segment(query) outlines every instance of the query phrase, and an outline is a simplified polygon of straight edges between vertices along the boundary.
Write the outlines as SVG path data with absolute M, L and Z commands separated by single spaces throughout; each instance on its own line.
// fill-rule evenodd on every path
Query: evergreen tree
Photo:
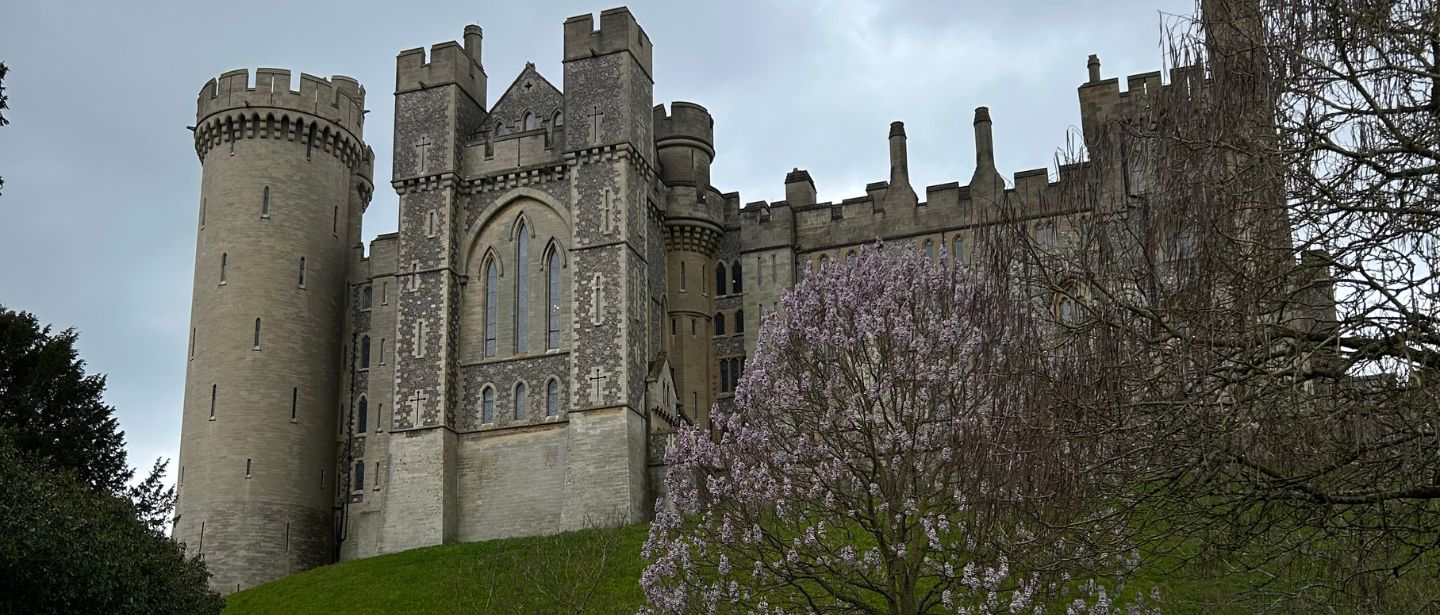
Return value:
M 0 305 L 0 434 L 9 439 L 20 452 L 34 456 L 52 468 L 73 471 L 78 479 L 97 489 L 112 493 L 120 493 L 133 474 L 126 463 L 123 434 L 113 414 L 114 409 L 103 401 L 104 375 L 87 375 L 75 348 L 77 334 L 74 328 L 52 334 L 50 326 L 41 326 L 33 314 L 5 309 Z

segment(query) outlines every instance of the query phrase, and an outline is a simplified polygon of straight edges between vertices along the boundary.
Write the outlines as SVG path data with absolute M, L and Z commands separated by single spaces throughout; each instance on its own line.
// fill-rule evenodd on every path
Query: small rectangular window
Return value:
M 246 462 L 245 477 L 247 479 L 251 478 L 252 463 L 252 459 L 247 458 Z
M 332 207 L 332 234 L 338 234 L 338 206 Z
M 270 186 L 265 186 L 263 190 L 261 216 L 261 218 L 270 218 Z
M 212 393 L 210 403 L 210 420 L 214 420 L 216 417 L 216 412 L 217 390 L 218 385 L 212 383 Z
M 373 489 L 377 491 L 380 489 L 380 483 L 379 479 L 381 475 L 380 472 L 380 462 L 375 462 L 374 473 L 373 481 L 374 485 Z
M 298 284 L 300 288 L 304 288 L 306 283 L 305 276 L 306 278 L 306 261 L 305 257 L 300 257 L 298 273 Z
M 227 281 L 228 269 L 228 253 L 222 253 L 220 268 L 219 283 L 224 285 Z
M 298 387 L 294 387 L 292 390 L 292 397 L 291 414 L 290 418 L 293 422 L 297 419 L 298 403 Z
M 388 305 L 388 281 L 382 283 L 381 304 L 384 305 Z

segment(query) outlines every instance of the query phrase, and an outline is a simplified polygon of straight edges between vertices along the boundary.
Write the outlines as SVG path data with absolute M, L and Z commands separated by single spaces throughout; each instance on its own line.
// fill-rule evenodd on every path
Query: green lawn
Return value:
M 329 614 L 397 613 L 506 613 L 529 614 L 578 612 L 604 614 L 634 614 L 644 601 L 638 582 L 645 563 L 639 555 L 648 531 L 647 523 L 618 528 L 579 531 L 552 536 L 500 540 L 425 548 L 322 567 L 231 595 L 227 599 L 226 615 L 258 613 Z M 1255 605 L 1238 599 L 1238 588 L 1257 579 L 1199 574 L 1193 569 L 1183 576 L 1151 566 L 1142 568 L 1127 584 L 1125 594 L 1159 588 L 1162 609 L 1167 615 L 1253 613 Z M 1432 580 L 1413 585 L 1415 604 L 1425 604 L 1436 592 Z M 1311 576 L 1299 571 L 1290 574 L 1303 577 Z
M 229 595 L 225 615 L 260 613 L 315 614 L 320 615 L 378 613 L 553 613 L 574 612 L 566 605 L 584 605 L 584 613 L 635 613 L 644 600 L 638 581 L 644 565 L 639 553 L 648 531 L 646 523 L 614 529 L 588 530 L 557 535 L 430 547 L 327 566 Z M 557 593 L 554 588 L 564 588 L 565 593 Z

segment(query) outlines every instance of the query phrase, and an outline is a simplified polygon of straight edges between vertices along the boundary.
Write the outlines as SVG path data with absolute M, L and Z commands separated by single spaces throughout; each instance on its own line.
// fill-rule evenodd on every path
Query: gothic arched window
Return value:
M 514 321 L 515 341 L 515 350 L 517 354 L 526 352 L 528 348 L 528 279 L 529 269 L 528 265 L 529 233 L 523 220 L 518 227 L 516 269 L 516 288 Z
M 481 421 L 486 424 L 494 422 L 494 388 L 487 386 L 482 390 L 482 398 Z
M 525 384 L 522 382 L 516 386 L 514 394 L 514 420 L 523 420 L 528 413 L 528 407 L 529 403 L 528 396 L 528 392 Z
M 963 237 L 956 236 L 953 242 L 953 250 L 952 248 L 953 261 L 957 264 L 962 264 L 966 261 L 965 250 L 965 242 Z
M 546 399 L 546 416 L 558 416 L 559 412 L 560 397 L 558 380 L 552 378 L 547 382 Z
M 523 116 L 522 126 L 523 126 L 522 130 L 527 131 L 534 130 L 539 127 L 537 117 L 532 113 L 528 112 Z
M 498 269 L 494 259 L 487 262 L 485 277 L 486 283 L 484 349 L 484 356 L 493 357 L 496 353 L 496 343 L 498 304 L 499 296 Z
M 723 313 L 717 313 L 714 316 L 714 328 L 716 337 L 725 335 L 726 331 L 725 317 Z
M 564 121 L 563 112 L 557 110 L 554 114 L 552 124 L 552 126 L 564 126 Z
M 935 256 L 935 250 L 934 241 L 927 239 L 923 244 L 923 252 L 926 260 L 933 261 Z
M 503 122 L 496 122 L 494 129 L 494 136 L 497 137 L 503 136 L 505 134 L 505 130 Z
M 726 293 L 726 279 L 727 275 L 725 266 L 723 262 L 719 262 L 717 265 L 715 277 L 715 296 L 724 296 Z
M 547 349 L 555 349 L 560 347 L 560 303 L 561 299 L 560 284 L 560 259 L 556 248 L 550 253 L 547 265 Z
M 731 266 L 731 292 L 736 294 L 743 293 L 742 272 L 742 268 L 740 263 L 738 260 Z
M 368 417 L 368 402 L 365 397 L 361 397 L 356 407 L 356 434 L 363 434 L 367 431 Z

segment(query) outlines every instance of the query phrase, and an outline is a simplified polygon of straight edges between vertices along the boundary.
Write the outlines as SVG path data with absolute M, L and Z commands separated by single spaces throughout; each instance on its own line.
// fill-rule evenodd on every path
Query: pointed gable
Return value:
M 527 113 L 532 115 L 534 121 L 531 129 L 549 129 L 556 114 L 563 109 L 564 98 L 560 90 L 538 72 L 533 63 L 528 63 L 491 109 L 486 129 L 493 136 L 496 124 L 504 124 L 504 134 L 512 134 L 526 130 L 524 122 Z

